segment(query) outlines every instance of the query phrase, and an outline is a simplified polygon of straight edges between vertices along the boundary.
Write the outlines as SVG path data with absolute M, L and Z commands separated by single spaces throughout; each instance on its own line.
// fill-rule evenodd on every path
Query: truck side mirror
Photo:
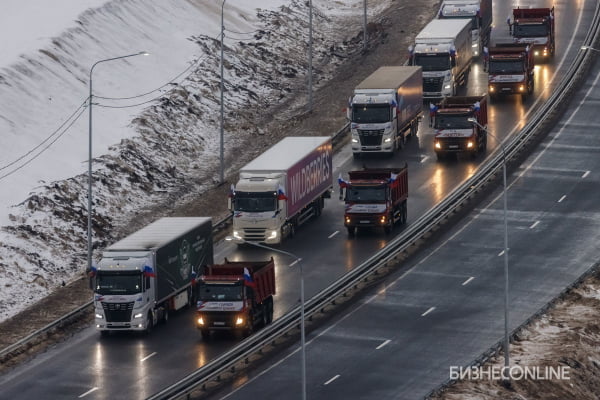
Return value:
M 454 67 L 456 66 L 456 58 L 455 56 L 451 56 L 451 66 Z
M 231 197 L 228 197 L 228 209 L 233 212 L 233 202 Z
M 351 118 L 351 107 L 347 107 L 346 109 L 345 107 L 346 117 L 350 122 Z

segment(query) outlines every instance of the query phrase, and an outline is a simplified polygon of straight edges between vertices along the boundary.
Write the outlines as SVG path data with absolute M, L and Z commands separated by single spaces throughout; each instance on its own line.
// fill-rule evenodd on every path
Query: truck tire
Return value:
M 442 161 L 446 159 L 446 154 L 442 152 L 436 152 L 436 156 L 438 161 Z
M 146 326 L 145 333 L 146 334 L 150 334 L 153 328 L 153 318 L 151 313 L 149 312 L 147 316 Z
M 273 306 L 273 301 L 272 297 L 268 299 L 267 304 L 267 324 L 270 324 L 273 320 L 274 307 Z
M 401 224 L 403 225 L 407 223 L 407 203 L 405 200 L 402 204 L 401 209 Z
M 165 306 L 164 309 L 163 314 L 161 319 L 161 323 L 163 324 L 167 324 L 169 317 L 169 313 L 168 306 Z
M 348 236 L 350 237 L 354 237 L 355 236 L 356 228 L 354 227 L 347 227 Z
M 359 159 L 361 155 L 360 153 L 353 152 L 353 158 L 355 159 Z
M 100 333 L 100 335 L 102 338 L 106 338 L 110 335 L 110 331 L 108 330 L 101 330 Z

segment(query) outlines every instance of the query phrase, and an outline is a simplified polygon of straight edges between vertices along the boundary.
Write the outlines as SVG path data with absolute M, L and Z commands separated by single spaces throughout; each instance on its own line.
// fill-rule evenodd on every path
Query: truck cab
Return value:
M 290 234 L 290 227 L 286 220 L 287 210 L 287 204 L 279 192 L 279 187 L 285 187 L 284 176 L 278 173 L 262 174 L 240 173 L 240 179 L 229 199 L 229 206 L 233 214 L 233 238 L 239 242 L 247 241 L 255 241 L 270 244 L 280 243 L 282 239 Z
M 373 91 L 356 94 L 352 97 L 348 117 L 351 123 L 351 129 L 355 137 L 352 141 L 352 147 L 355 155 L 363 151 L 370 151 L 392 153 L 395 149 L 404 147 L 405 142 L 404 138 L 398 138 L 396 134 L 397 117 L 396 112 L 396 108 L 397 100 L 395 90 L 385 91 L 371 90 Z
M 532 46 L 534 56 L 539 60 L 547 60 L 554 55 L 555 51 L 554 9 L 554 7 L 550 8 L 532 8 L 524 9 L 518 8 L 513 10 L 512 34 L 514 38 L 515 43 Z
M 95 318 L 96 327 L 103 332 L 122 329 L 124 330 L 143 331 L 156 323 L 158 316 L 151 309 L 155 301 L 154 278 L 149 271 L 153 269 L 149 264 L 152 258 L 149 252 L 137 252 L 124 256 L 117 253 L 112 254 L 108 253 L 104 255 L 102 259 L 95 268 L 93 279 Z
M 357 230 L 363 228 L 382 228 L 386 234 L 390 233 L 396 223 L 404 224 L 407 220 L 407 202 L 408 190 L 407 165 L 402 168 L 385 168 L 357 170 L 348 172 L 350 180 L 346 181 L 340 178 L 338 182 L 340 186 L 340 196 L 345 202 L 344 224 L 351 238 Z
M 533 92 L 534 86 L 534 58 L 531 49 L 528 45 L 523 45 L 516 43 L 503 43 L 489 49 L 488 74 L 488 90 L 491 101 L 501 96 L 516 94 L 521 95 L 524 100 Z
M 433 118 L 433 127 L 435 131 L 434 148 L 439 161 L 450 155 L 456 155 L 460 153 L 465 153 L 473 157 L 485 152 L 487 145 L 487 95 L 480 96 L 462 96 L 445 98 L 437 106 Z M 469 120 L 474 119 L 479 125 L 473 123 Z
M 473 55 L 476 57 L 481 55 L 484 47 L 488 47 L 491 32 L 492 16 L 492 0 L 443 0 L 438 13 L 438 18 L 443 19 L 469 19 L 471 22 L 471 31 Z

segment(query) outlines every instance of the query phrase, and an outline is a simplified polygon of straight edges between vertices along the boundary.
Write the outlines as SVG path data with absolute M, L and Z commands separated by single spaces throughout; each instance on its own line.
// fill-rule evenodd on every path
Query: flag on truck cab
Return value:
M 340 172 L 338 179 L 338 183 L 341 189 L 342 188 L 346 188 L 348 185 L 347 181 L 346 181 L 342 178 L 342 174 Z
M 228 197 L 233 198 L 235 195 L 235 189 L 233 184 L 231 184 L 230 191 Z
M 256 287 L 256 283 L 253 280 L 248 269 L 248 268 L 245 267 L 244 270 L 243 279 L 244 277 L 244 284 L 247 286 L 254 287 L 252 288 Z
M 478 101 L 474 103 L 474 111 L 477 112 L 480 110 L 480 102 Z
M 280 184 L 278 187 L 277 195 L 277 199 L 280 200 L 286 200 L 288 199 L 286 195 L 285 196 L 285 191 L 283 187 Z
M 149 277 L 154 277 L 156 276 L 154 271 L 153 268 L 147 265 L 145 266 L 144 267 L 143 272 L 144 276 Z
M 90 277 L 92 277 L 96 276 L 97 271 L 96 267 L 92 266 L 91 267 L 88 273 L 89 278 Z
M 393 183 L 397 178 L 398 175 L 393 173 L 391 173 L 391 176 L 389 180 L 389 183 Z

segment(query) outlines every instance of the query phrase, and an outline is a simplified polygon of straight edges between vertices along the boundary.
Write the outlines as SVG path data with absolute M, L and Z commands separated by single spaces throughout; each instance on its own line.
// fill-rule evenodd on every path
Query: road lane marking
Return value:
M 506 251 L 503 250 L 497 255 L 500 256 L 504 255 L 504 252 Z
M 464 286 L 466 285 L 474 279 L 474 277 L 469 277 L 469 278 L 461 284 Z
M 145 357 L 140 360 L 142 362 L 152 357 L 158 353 L 154 352 Z
M 425 316 L 429 314 L 430 313 L 435 310 L 436 307 L 430 307 L 427 311 L 422 314 L 421 316 Z
M 336 231 L 332 233 L 328 238 L 330 239 L 337 235 L 339 232 L 340 231 Z
M 532 229 L 536 227 L 540 222 L 539 220 L 537 221 L 536 221 L 528 228 Z
M 557 201 L 560 203 L 568 196 L 564 195 Z
M 590 173 L 592 171 L 587 170 L 589 171 L 587 171 L 583 174 L 581 178 L 582 178 L 582 179 L 587 177 Z
M 299 259 L 298 259 L 291 263 L 289 266 L 292 267 L 302 260 L 301 258 Z
M 324 383 L 324 385 L 327 385 L 334 381 L 338 378 L 340 377 L 339 373 L 338 375 L 336 375 Z
M 385 341 L 375 348 L 378 350 L 382 348 L 391 342 L 391 340 L 387 340 Z
M 78 398 L 82 398 L 95 391 L 99 390 L 99 388 L 97 387 L 93 387 L 93 388 L 86 392 L 78 396 Z
M 424 163 L 429 157 L 430 156 L 424 156 L 420 161 L 420 163 Z

